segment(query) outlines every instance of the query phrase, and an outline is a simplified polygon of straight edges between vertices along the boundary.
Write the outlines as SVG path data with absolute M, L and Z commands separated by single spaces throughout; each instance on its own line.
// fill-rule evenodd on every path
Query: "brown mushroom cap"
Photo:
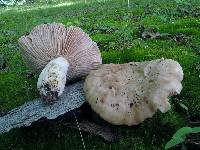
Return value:
M 22 36 L 19 40 L 19 44 L 23 49 L 22 54 L 24 59 L 33 69 L 37 71 L 41 71 L 50 61 L 58 57 L 64 57 L 70 63 L 69 69 L 67 75 L 67 81 L 87 75 L 91 69 L 95 69 L 98 65 L 102 63 L 101 55 L 96 43 L 92 41 L 92 39 L 81 29 L 77 27 L 72 26 L 65 28 L 64 24 L 56 23 L 52 23 L 50 24 L 42 24 L 37 26 L 27 35 Z
M 168 101 L 168 96 L 178 93 L 179 94 L 182 88 L 181 82 L 183 78 L 183 72 L 181 66 L 176 62 L 172 60 L 168 59 L 160 59 L 156 60 L 143 62 L 132 62 L 124 64 L 107 64 L 101 65 L 99 69 L 91 71 L 87 77 L 84 85 L 84 89 L 86 96 L 86 100 L 91 106 L 94 111 L 98 114 L 105 120 L 113 124 L 118 125 L 135 125 L 141 122 L 145 119 L 153 116 L 153 115 L 158 109 L 162 112 L 166 112 L 170 109 L 170 105 Z

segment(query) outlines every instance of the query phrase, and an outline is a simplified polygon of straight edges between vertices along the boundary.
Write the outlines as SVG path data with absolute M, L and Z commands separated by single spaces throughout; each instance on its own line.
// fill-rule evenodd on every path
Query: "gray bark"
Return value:
M 6 132 L 8 132 L 10 129 L 24 126 L 28 126 L 32 124 L 33 122 L 37 121 L 42 118 L 50 119 L 54 119 L 61 115 L 65 114 L 71 110 L 78 108 L 85 102 L 85 98 L 83 90 L 83 81 L 81 81 L 76 83 L 66 86 L 64 92 L 56 102 L 50 105 L 45 104 L 40 98 L 27 102 L 21 106 L 12 110 L 5 115 L 1 117 L 0 118 L 0 134 Z

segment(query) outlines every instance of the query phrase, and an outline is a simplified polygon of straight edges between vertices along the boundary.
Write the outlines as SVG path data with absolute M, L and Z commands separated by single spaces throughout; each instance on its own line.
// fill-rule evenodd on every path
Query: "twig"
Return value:
M 73 112 L 77 126 L 81 137 L 82 142 L 84 149 L 85 150 L 86 150 L 86 148 L 82 134 L 78 121 L 76 116 L 74 112 Z

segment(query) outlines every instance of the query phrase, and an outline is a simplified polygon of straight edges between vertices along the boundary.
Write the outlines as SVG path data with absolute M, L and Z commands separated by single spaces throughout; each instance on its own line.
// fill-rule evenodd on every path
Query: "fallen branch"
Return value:
M 33 122 L 37 121 L 42 118 L 50 119 L 54 119 L 61 115 L 62 115 L 76 108 L 78 108 L 85 102 L 85 98 L 83 90 L 83 81 L 82 81 L 66 86 L 64 92 L 59 99 L 55 103 L 51 105 L 47 105 L 39 98 L 32 101 L 27 102 L 21 106 L 12 110 L 9 112 L 4 116 L 0 117 L 0 134 L 6 132 L 8 132 L 10 129 L 25 126 L 30 126 Z

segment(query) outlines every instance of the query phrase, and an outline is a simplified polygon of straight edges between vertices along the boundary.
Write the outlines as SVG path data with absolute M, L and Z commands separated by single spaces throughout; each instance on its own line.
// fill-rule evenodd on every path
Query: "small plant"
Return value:
M 190 134 L 191 133 L 200 133 L 200 127 L 193 127 L 195 128 L 187 127 L 183 127 L 177 131 L 173 136 L 171 140 L 165 145 L 165 149 L 168 149 L 181 143 L 185 141 L 186 137 L 186 135 Z

